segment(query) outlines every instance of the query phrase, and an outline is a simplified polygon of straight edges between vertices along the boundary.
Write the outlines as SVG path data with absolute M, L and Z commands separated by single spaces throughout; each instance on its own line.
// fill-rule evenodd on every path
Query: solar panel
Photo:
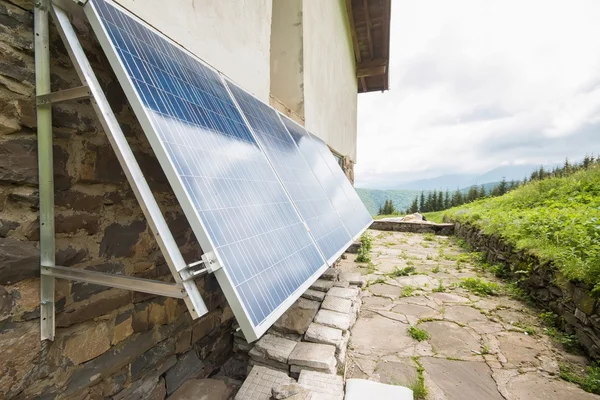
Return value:
M 280 114 L 281 118 L 306 161 L 324 189 L 341 218 L 348 231 L 354 240 L 363 233 L 366 228 L 373 222 L 369 213 L 337 162 L 326 144 L 320 139 L 309 133 L 301 126 L 284 115 Z
M 203 64 L 196 57 L 109 0 L 91 0 L 85 7 L 88 18 L 130 102 L 203 250 L 213 252 L 222 268 L 214 272 L 248 341 L 256 340 L 279 317 L 326 268 L 327 264 L 253 134 L 246 124 L 218 73 Z
M 309 227 L 310 231 L 329 264 L 332 265 L 346 248 L 351 244 L 351 238 L 335 209 L 317 179 L 300 152 L 297 146 L 280 119 L 276 110 L 265 104 L 233 83 L 226 81 L 260 144 L 281 180 L 290 197 Z

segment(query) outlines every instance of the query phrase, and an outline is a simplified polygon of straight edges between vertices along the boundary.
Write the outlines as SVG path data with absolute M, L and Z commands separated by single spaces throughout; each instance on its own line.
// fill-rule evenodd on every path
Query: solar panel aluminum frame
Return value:
M 223 263 L 211 239 L 207 234 L 207 229 L 196 211 L 187 194 L 183 183 L 174 168 L 162 168 L 180 204 L 201 247 L 206 254 L 210 254 L 213 264 L 211 269 L 219 283 L 247 341 L 252 342 L 261 337 L 266 331 L 312 284 L 329 266 L 317 246 L 323 260 L 323 265 L 291 295 L 276 308 L 266 319 L 256 326 L 252 323 L 249 312 L 240 301 L 240 296 L 232 283 L 225 268 L 221 268 Z M 88 1 L 83 7 L 86 16 L 140 124 L 148 139 L 155 154 L 161 165 L 173 165 L 166 150 L 160 140 L 131 79 L 126 72 L 126 68 L 117 55 L 116 49 L 113 45 L 101 21 L 93 1 Z M 198 62 L 217 73 L 225 86 L 229 90 L 221 73 L 209 65 L 177 43 L 119 5 L 110 0 L 104 0 L 137 22 L 154 31 L 171 44 L 178 47 Z M 229 93 L 241 116 L 246 120 L 230 92 Z M 254 135 L 251 127 L 245 121 L 250 133 Z M 298 212 L 293 202 L 294 209 Z
M 296 121 L 281 113 L 280 111 L 276 110 L 280 120 L 281 120 L 282 124 L 290 136 L 293 136 L 283 121 L 284 118 L 300 128 L 301 130 L 305 131 L 308 136 L 313 140 L 320 141 L 323 140 L 319 138 L 306 129 L 305 127 L 301 125 Z M 346 248 L 339 252 L 339 254 L 337 257 L 341 256 L 350 245 L 359 238 L 369 228 L 373 221 L 372 218 L 353 238 L 351 235 L 351 240 Z M 341 220 L 341 217 L 338 211 L 333 203 L 330 198 L 330 202 L 331 202 Z M 329 169 L 331 169 L 325 160 L 323 156 L 319 150 L 319 154 L 323 159 L 323 160 L 327 165 Z M 351 201 L 343 187 L 340 187 L 342 191 L 346 194 L 349 202 Z M 325 188 L 321 184 L 318 178 L 317 180 L 325 192 Z M 308 163 L 308 162 L 305 158 L 305 161 L 311 170 L 312 172 L 312 169 Z M 299 146 L 292 137 L 292 139 L 298 148 Z M 352 185 L 348 179 L 348 184 Z M 339 169 L 341 169 L 338 164 Z M 299 150 L 302 155 L 302 152 Z M 343 173 L 343 169 L 341 172 Z M 329 148 L 330 147 L 326 145 Z

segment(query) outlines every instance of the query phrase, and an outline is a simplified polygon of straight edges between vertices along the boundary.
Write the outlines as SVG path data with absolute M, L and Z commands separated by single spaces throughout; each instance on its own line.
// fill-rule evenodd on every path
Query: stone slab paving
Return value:
M 560 379 L 559 366 L 566 363 L 580 369 L 585 368 L 587 361 L 582 357 L 569 354 L 557 343 L 548 337 L 539 318 L 541 310 L 533 309 L 519 300 L 503 295 L 486 297 L 478 295 L 458 286 L 463 278 L 477 277 L 503 285 L 505 284 L 466 260 L 464 253 L 450 238 L 439 236 L 433 238 L 411 233 L 369 231 L 374 240 L 371 255 L 375 270 L 352 260 L 356 257 L 350 254 L 340 263 L 341 275 L 360 274 L 368 281 L 360 297 L 362 304 L 358 319 L 351 329 L 347 356 L 346 378 L 366 379 L 387 384 L 407 386 L 415 385 L 421 377 L 427 389 L 426 399 L 460 400 L 477 399 L 487 400 L 570 399 L 577 400 L 600 399 L 600 396 L 585 392 L 579 386 Z M 411 325 L 427 332 L 428 338 L 420 342 L 414 339 L 407 331 Z M 416 268 L 415 275 L 395 277 L 389 273 L 410 265 Z M 357 294 L 338 292 L 339 298 L 357 298 Z

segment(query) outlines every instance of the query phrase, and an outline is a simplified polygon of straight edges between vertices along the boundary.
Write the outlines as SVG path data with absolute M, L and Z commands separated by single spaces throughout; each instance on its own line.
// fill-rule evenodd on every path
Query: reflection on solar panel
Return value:
M 328 266 L 325 261 L 265 155 L 240 114 L 219 75 L 155 30 L 108 0 L 94 0 L 86 5 L 86 13 L 116 73 L 164 171 L 204 251 L 213 251 L 222 267 L 215 274 L 247 339 L 251 341 L 259 337 Z M 325 238 L 323 247 L 332 246 L 339 232 L 328 219 L 323 225 L 333 233 L 331 243 Z M 319 209 L 314 215 L 322 216 Z
M 304 158 L 319 181 L 339 214 L 350 235 L 355 239 L 371 224 L 372 218 L 342 170 L 326 144 L 320 139 L 309 133 L 301 126 L 287 117 L 280 114 L 283 122 L 293 138 Z
M 268 157 L 295 205 L 306 222 L 314 238 L 329 264 L 332 264 L 351 243 L 351 238 L 326 194 L 312 171 L 308 166 L 298 148 L 279 118 L 277 111 L 260 101 L 234 84 L 228 81 L 227 83 L 249 123 L 259 143 Z

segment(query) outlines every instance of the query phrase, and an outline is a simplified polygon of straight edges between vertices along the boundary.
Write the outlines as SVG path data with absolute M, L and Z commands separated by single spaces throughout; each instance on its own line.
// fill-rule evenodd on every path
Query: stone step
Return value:
M 322 291 L 312 290 L 314 289 L 308 289 L 303 293 L 301 297 L 311 300 L 318 301 L 323 301 L 324 297 L 325 297 L 326 293 Z
M 318 279 L 311 285 L 310 289 L 325 292 L 329 291 L 333 286 L 333 282 L 329 280 L 319 279 Z
M 336 362 L 335 355 L 336 347 L 332 345 L 306 342 L 299 342 L 290 355 L 289 360 L 289 364 L 292 366 L 296 366 L 307 367 L 327 371 L 329 371 L 336 366 Z
M 314 322 L 327 326 L 334 328 L 340 329 L 344 331 L 348 330 L 351 324 L 351 317 L 347 314 L 345 314 L 333 311 L 321 309 L 314 318 Z
M 321 309 L 329 310 L 338 312 L 346 314 L 350 313 L 352 310 L 352 301 L 348 299 L 334 296 L 328 294 L 321 305 Z
M 343 336 L 343 331 L 339 329 L 330 327 L 313 322 L 309 327 L 305 334 L 304 339 L 309 342 L 328 344 L 338 346 Z

